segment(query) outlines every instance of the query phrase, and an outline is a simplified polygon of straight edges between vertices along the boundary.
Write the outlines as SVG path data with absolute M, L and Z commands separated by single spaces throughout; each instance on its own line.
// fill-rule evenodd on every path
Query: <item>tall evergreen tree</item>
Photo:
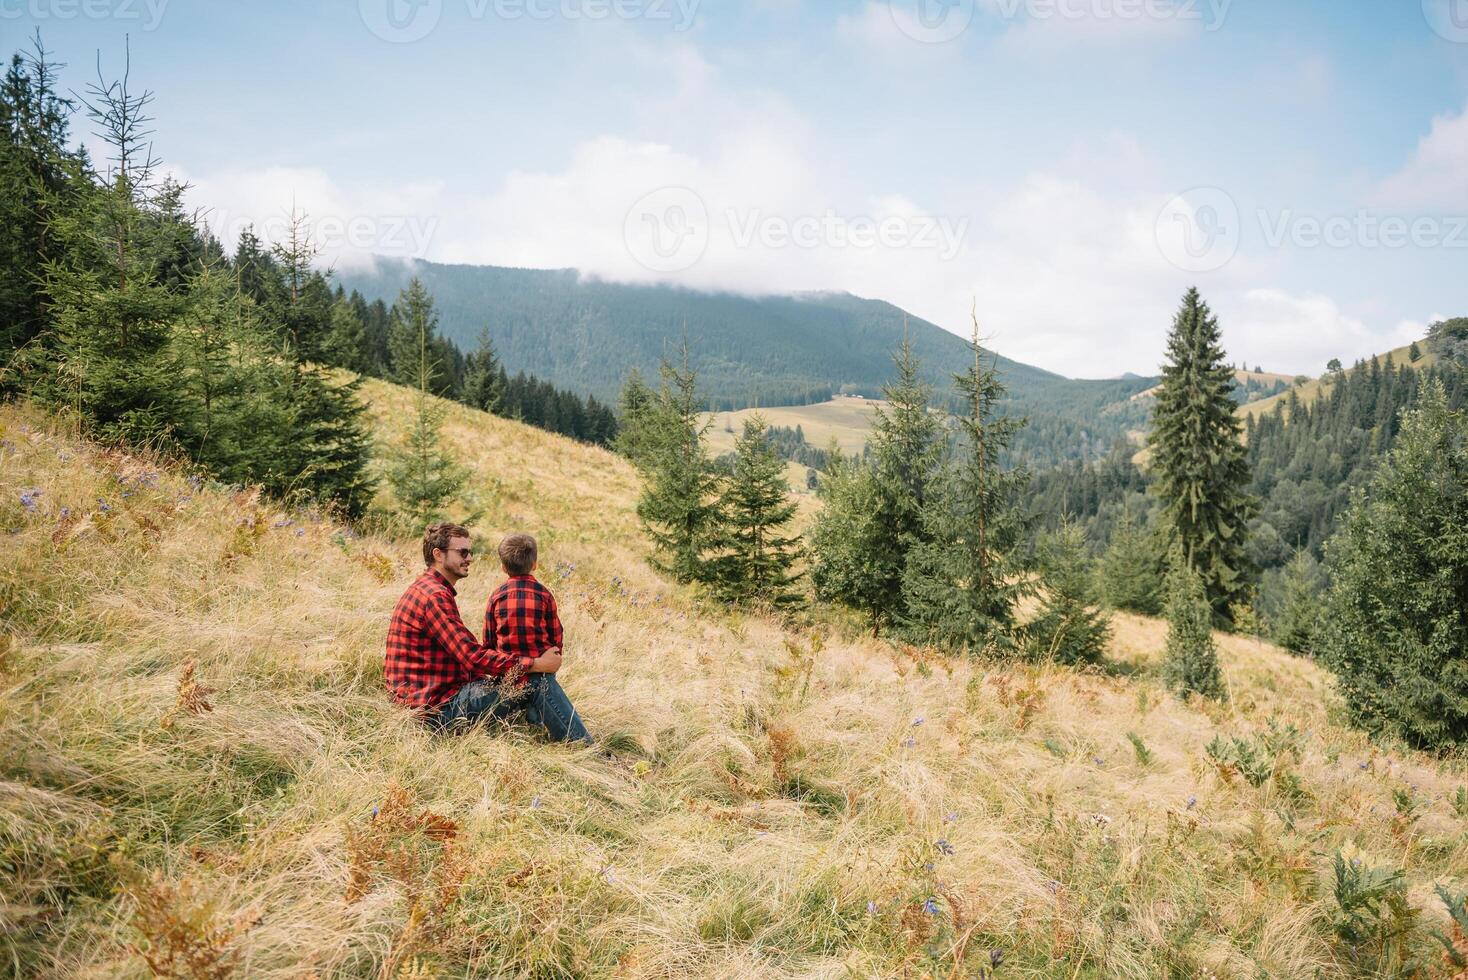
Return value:
M 1204 588 L 1203 578 L 1186 560 L 1179 546 L 1175 545 L 1169 563 L 1167 618 L 1169 623 L 1163 672 L 1164 679 L 1168 686 L 1181 695 L 1197 693 L 1209 698 L 1220 699 L 1226 696 L 1212 634 L 1212 613 Z
M 1232 395 L 1233 373 L 1223 359 L 1218 322 L 1194 287 L 1186 293 L 1168 338 L 1168 359 L 1157 396 L 1150 439 L 1157 491 L 1164 503 L 1164 518 L 1185 562 L 1200 575 L 1216 622 L 1230 623 L 1230 606 L 1246 598 L 1251 571 L 1246 551 L 1248 522 L 1254 506 L 1246 491 L 1251 477 Z
M 1298 653 L 1309 653 L 1313 647 L 1313 638 L 1319 623 L 1319 612 L 1322 604 L 1321 573 L 1319 565 L 1308 551 L 1300 550 L 1283 570 L 1282 593 L 1278 610 L 1268 617 L 1271 637 L 1277 645 Z
M 850 554 L 850 546 L 824 533 L 812 535 L 813 574 L 824 593 L 870 613 L 874 634 L 884 625 L 902 618 L 907 613 L 903 582 L 909 553 L 930 534 L 923 517 L 943 449 L 940 421 L 930 410 L 931 387 L 920 379 L 920 366 L 906 337 L 892 357 L 898 375 L 881 390 L 887 405 L 873 407 L 873 428 L 868 442 L 872 458 L 873 528 L 880 529 L 881 537 L 871 540 L 871 552 L 858 557 Z M 870 587 L 845 596 L 831 591 L 835 583 L 847 580 L 845 569 L 860 567 L 876 578 Z M 837 562 L 842 568 L 823 571 L 821 565 Z M 831 514 L 833 520 L 845 522 L 847 515 Z
M 407 386 L 430 391 L 441 373 L 442 366 L 437 356 L 437 332 L 438 318 L 431 295 L 420 278 L 414 277 L 400 293 L 390 310 L 389 345 L 389 380 Z
M 1441 748 L 1468 742 L 1468 419 L 1449 409 L 1445 388 L 1434 382 L 1424 389 L 1417 409 L 1405 413 L 1399 441 L 1365 493 L 1357 493 L 1340 531 L 1326 547 L 1332 584 L 1316 635 L 1316 653 L 1340 678 L 1349 712 L 1366 729 L 1395 734 L 1418 746 Z
M 446 518 L 448 508 L 458 496 L 470 474 L 444 449 L 441 431 L 445 410 L 429 389 L 439 367 L 432 332 L 436 320 L 431 297 L 416 278 L 394 306 L 393 365 L 399 383 L 410 381 L 414 389 L 414 407 L 404 445 L 388 469 L 388 480 L 398 504 L 398 513 L 418 528 Z M 416 333 L 416 344 L 410 343 L 409 331 Z
M 53 301 L 49 312 L 56 327 L 55 360 L 38 391 L 54 403 L 73 408 L 90 431 L 99 438 L 141 443 L 167 441 L 180 414 L 170 347 L 171 323 L 183 310 L 183 299 L 156 279 L 152 232 L 157 227 L 150 214 L 155 190 L 153 175 L 159 161 L 150 154 L 152 92 L 134 93 L 126 70 L 121 80 L 91 82 L 81 103 L 110 154 L 108 169 L 67 208 L 59 201 L 48 230 L 59 247 L 57 258 L 44 266 L 45 289 Z
M 784 463 L 768 442 L 766 421 L 758 415 L 745 419 L 743 431 L 736 444 L 732 469 L 719 490 L 717 507 L 722 531 L 718 546 L 722 553 L 715 561 L 715 592 L 726 600 L 782 606 L 797 605 L 803 598 L 793 586 L 800 576 L 792 570 L 799 556 L 799 536 L 787 530 L 796 510 L 784 477 Z
M 1071 665 L 1100 663 L 1111 632 L 1109 617 L 1093 608 L 1096 602 L 1091 563 L 1085 551 L 1084 536 L 1079 526 L 1068 522 L 1042 540 L 1040 551 L 1040 564 L 1043 574 L 1041 611 L 1027 629 L 1031 654 L 1038 658 Z
M 39 338 L 46 328 L 49 300 L 39 271 L 59 259 L 60 244 L 49 228 L 57 214 L 72 208 L 86 168 L 86 153 L 68 148 L 69 121 L 76 104 L 58 93 L 57 72 L 65 66 L 52 62 L 37 33 L 30 55 L 15 55 L 0 84 L 0 392 L 17 380 L 19 369 L 15 354 Z
M 1017 646 L 1015 615 L 1018 600 L 1033 591 L 1024 554 L 1029 524 L 1019 509 L 1019 495 L 1028 483 L 1028 475 L 1021 469 L 1006 469 L 999 460 L 1024 421 L 999 414 L 999 406 L 1006 392 L 993 363 L 986 367 L 975 320 L 970 347 L 973 360 L 967 372 L 955 376 L 955 386 L 967 410 L 958 420 L 959 458 L 945 470 L 938 492 L 923 493 L 920 531 L 914 535 L 902 582 L 905 632 L 921 640 L 959 651 L 1013 651 Z
M 468 405 L 493 414 L 502 414 L 504 406 L 504 375 L 488 329 L 482 329 L 479 335 L 477 351 L 468 356 L 464 388 L 464 398 Z
M 637 506 L 637 514 L 655 546 L 652 565 L 680 582 L 711 581 L 714 571 L 706 559 L 721 533 L 714 499 L 718 480 L 708 458 L 702 437 L 708 423 L 700 419 L 701 406 L 697 392 L 697 373 L 690 367 L 687 346 L 681 349 L 679 365 L 665 359 L 661 365 L 662 385 L 647 413 L 642 438 L 646 441 L 641 463 L 646 483 Z
M 329 330 L 323 346 L 322 358 L 327 363 L 360 374 L 370 374 L 373 366 L 372 353 L 366 327 L 357 308 L 347 298 L 338 296 L 331 305 Z
M 623 385 L 620 396 L 619 426 L 615 446 L 617 451 L 639 466 L 646 466 L 652 445 L 652 424 L 655 405 L 655 394 L 645 383 L 639 370 L 634 367 L 629 373 Z
M 1163 560 L 1156 534 L 1149 530 L 1128 510 L 1114 532 L 1097 568 L 1098 590 L 1102 599 L 1116 609 L 1126 609 L 1148 615 L 1159 615 L 1163 606 Z
M 881 525 L 878 513 L 878 493 L 873 472 L 860 458 L 844 457 L 832 442 L 826 474 L 819 482 L 818 494 L 823 504 L 808 533 L 810 551 L 816 558 L 811 567 L 811 580 L 817 598 L 846 605 L 863 613 L 870 622 L 874 636 L 879 630 L 883 613 L 891 604 L 880 574 L 892 559 L 885 549 L 893 547 L 888 530 Z

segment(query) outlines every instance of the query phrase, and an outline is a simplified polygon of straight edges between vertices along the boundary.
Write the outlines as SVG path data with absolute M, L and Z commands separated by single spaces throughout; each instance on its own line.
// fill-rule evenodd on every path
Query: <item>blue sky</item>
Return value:
M 1230 355 L 1273 370 L 1318 373 L 1332 355 L 1349 359 L 1411 340 L 1434 318 L 1468 311 L 1468 0 L 1403 0 L 1348 4 L 1295 0 L 920 0 L 600 0 L 368 0 L 327 3 L 176 0 L 0 0 L 0 31 L 15 50 L 37 26 L 80 89 L 100 49 L 104 71 L 120 71 L 125 34 L 131 38 L 134 83 L 157 91 L 157 153 L 193 186 L 192 201 L 226 240 L 246 222 L 276 230 L 293 203 L 307 212 L 326 260 L 345 273 L 377 253 L 532 267 L 576 267 L 603 278 L 755 292 L 840 289 L 891 301 L 964 334 L 972 305 L 994 347 L 1013 357 L 1077 377 L 1154 372 L 1173 309 L 1186 286 L 1197 283 L 1220 316 Z

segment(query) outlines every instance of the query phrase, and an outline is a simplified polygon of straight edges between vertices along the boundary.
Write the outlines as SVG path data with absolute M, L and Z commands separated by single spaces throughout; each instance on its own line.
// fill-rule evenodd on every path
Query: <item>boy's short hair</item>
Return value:
M 536 540 L 528 534 L 516 533 L 504 538 L 498 548 L 498 556 L 506 572 L 512 575 L 524 575 L 530 573 L 537 561 L 538 551 Z
M 466 538 L 470 537 L 469 529 L 457 524 L 445 522 L 430 525 L 426 528 L 423 538 L 423 554 L 426 568 L 434 565 L 434 548 L 447 552 L 450 540 L 461 537 Z

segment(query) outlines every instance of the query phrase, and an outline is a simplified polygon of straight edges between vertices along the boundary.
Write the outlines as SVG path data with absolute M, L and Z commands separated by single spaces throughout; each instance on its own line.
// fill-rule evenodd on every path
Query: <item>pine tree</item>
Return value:
M 1186 563 L 1200 575 L 1216 621 L 1227 626 L 1230 606 L 1245 599 L 1251 570 L 1246 553 L 1247 526 L 1254 506 L 1246 491 L 1251 479 L 1232 394 L 1233 376 L 1223 358 L 1217 321 L 1195 288 L 1189 290 L 1176 317 L 1168 341 L 1168 360 L 1157 396 L 1150 439 L 1157 491 L 1164 503 L 1164 520 Z
M 975 318 L 970 348 L 973 360 L 967 372 L 954 376 L 956 391 L 968 410 L 958 419 L 959 459 L 945 470 L 936 490 L 921 495 L 921 530 L 905 539 L 911 543 L 902 581 L 903 631 L 916 639 L 955 650 L 1012 652 L 1018 645 L 1014 617 L 1019 599 L 1033 592 L 1024 551 L 1029 528 L 1019 506 L 1019 496 L 1028 483 L 1028 474 L 1020 469 L 1005 469 L 1000 462 L 1022 420 L 1000 415 L 998 407 L 1007 392 L 993 363 L 985 366 Z M 911 439 L 910 457 L 920 462 L 911 472 L 920 475 L 934 443 Z
M 1270 618 L 1272 640 L 1280 646 L 1298 653 L 1308 653 L 1312 650 L 1313 638 L 1319 624 L 1319 611 L 1322 603 L 1320 566 L 1308 551 L 1300 550 L 1285 567 L 1283 575 L 1283 594 L 1279 612 Z
M 44 267 L 45 290 L 53 302 L 48 311 L 55 328 L 54 359 L 37 391 L 51 403 L 72 408 L 91 433 L 101 439 L 153 444 L 170 440 L 175 420 L 181 416 L 170 353 L 171 323 L 183 312 L 184 300 L 157 281 L 149 233 L 155 226 L 149 214 L 156 188 L 152 175 L 160 162 L 150 153 L 152 92 L 133 93 L 126 70 L 121 80 L 90 83 L 82 103 L 102 142 L 112 150 L 108 169 L 74 199 L 54 199 L 54 216 L 47 229 L 57 244 L 57 258 Z
M 443 406 L 429 389 L 439 369 L 432 338 L 437 318 L 431 298 L 419 279 L 415 277 L 394 306 L 393 367 L 398 383 L 410 383 L 414 388 L 414 409 L 403 448 L 389 468 L 388 479 L 398 503 L 398 514 L 419 528 L 446 518 L 448 509 L 460 493 L 469 475 L 442 445 Z M 410 342 L 410 333 L 416 336 L 416 345 Z
M 640 371 L 634 367 L 629 373 L 624 383 L 620 394 L 618 431 L 614 448 L 638 466 L 646 466 L 651 448 L 650 426 L 655 402 L 655 395 L 644 382 Z
M 286 356 L 299 363 L 318 362 L 327 356 L 327 342 L 332 325 L 332 299 L 325 279 L 313 271 L 312 265 L 321 250 L 311 238 L 307 214 L 292 206 L 286 240 L 273 246 L 271 253 L 275 261 L 277 288 L 271 290 L 266 308 L 272 321 L 279 327 Z
M 1404 413 L 1400 435 L 1386 462 L 1379 467 L 1368 490 L 1356 494 L 1339 533 L 1326 545 L 1331 587 L 1315 638 L 1316 653 L 1339 676 L 1349 712 L 1367 730 L 1396 734 L 1419 747 L 1443 748 L 1468 742 L 1468 419 L 1449 409 L 1445 387 L 1435 380 L 1421 391 L 1417 407 Z
M 17 354 L 39 339 L 46 328 L 49 299 L 39 272 L 60 257 L 59 243 L 48 227 L 58 213 L 73 208 L 79 190 L 85 186 L 86 153 L 69 149 L 69 119 L 76 103 L 57 93 L 57 73 L 66 66 L 52 62 L 37 33 L 30 55 L 15 54 L 0 86 L 0 392 L 18 383 L 21 366 Z
M 868 443 L 872 459 L 873 521 L 881 536 L 871 541 L 872 551 L 860 557 L 850 554 L 850 545 L 833 540 L 829 534 L 812 534 L 813 575 L 827 595 L 870 614 L 874 636 L 884 624 L 902 618 L 907 610 L 902 585 L 910 551 L 926 539 L 929 531 L 924 522 L 924 511 L 943 448 L 939 419 L 929 411 L 931 388 L 919 378 L 919 364 L 906 337 L 893 357 L 898 376 L 881 389 L 887 405 L 873 407 L 873 429 Z M 831 592 L 834 583 L 848 581 L 846 570 L 858 566 L 876 577 L 874 582 L 847 596 Z M 826 572 L 820 567 L 827 562 L 838 562 L 843 567 Z M 832 518 L 845 522 L 847 515 L 835 514 Z M 824 545 L 834 546 L 835 551 L 825 551 Z
M 816 596 L 822 600 L 840 603 L 860 611 L 869 618 L 875 636 L 879 627 L 881 614 L 890 601 L 881 584 L 879 573 L 890 559 L 884 550 L 891 547 L 890 534 L 880 523 L 877 506 L 878 493 L 872 469 L 859 458 L 846 458 L 832 443 L 827 472 L 820 482 L 818 493 L 822 504 L 808 534 L 811 553 L 819 557 L 811 566 L 811 578 Z
M 1127 510 L 1112 536 L 1097 568 L 1098 590 L 1103 601 L 1110 606 L 1153 616 L 1160 614 L 1163 607 L 1163 552 L 1156 535 L 1139 522 L 1134 514 Z
M 715 545 L 721 532 L 714 500 L 718 479 L 708 459 L 702 437 L 709 423 L 701 421 L 696 372 L 690 367 L 687 347 L 682 348 L 678 366 L 665 359 L 661 366 L 662 384 L 643 421 L 642 467 L 646 482 L 636 510 L 655 547 L 652 565 L 679 582 L 711 581 L 714 571 L 706 560 L 709 549 Z
M 478 349 L 468 357 L 464 387 L 464 399 L 468 405 L 493 414 L 502 414 L 504 405 L 504 387 L 503 372 L 491 338 L 487 329 L 481 329 L 478 339 Z
M 330 326 L 323 345 L 322 358 L 327 363 L 361 375 L 370 373 L 372 366 L 372 353 L 365 325 L 356 307 L 346 299 L 339 297 L 332 302 L 330 317 Z
M 1179 547 L 1174 547 L 1169 565 L 1167 616 L 1169 625 L 1163 673 L 1166 684 L 1181 695 L 1197 693 L 1209 698 L 1222 699 L 1225 694 L 1212 633 L 1212 614 L 1201 575 L 1188 564 Z
M 416 275 L 400 293 L 390 312 L 389 337 L 389 379 L 399 384 L 431 391 L 439 377 L 442 365 L 437 356 L 437 332 L 438 318 L 431 295 L 421 280 Z
M 1084 535 L 1080 527 L 1066 521 L 1060 529 L 1044 539 L 1041 545 L 1040 564 L 1043 572 L 1042 603 L 1040 613 L 1027 629 L 1032 655 L 1038 658 L 1071 665 L 1100 663 L 1111 633 L 1109 618 L 1093 608 L 1095 601 L 1091 564 L 1085 552 Z
M 752 602 L 781 607 L 799 604 L 804 597 L 792 586 L 801 576 L 792 570 L 799 557 L 799 536 L 786 531 L 796 512 L 784 475 L 784 463 L 769 443 L 767 422 L 757 414 L 745 420 L 742 433 L 736 443 L 731 471 L 719 488 L 717 507 L 721 531 L 717 546 L 722 553 L 715 560 L 714 592 L 730 602 Z

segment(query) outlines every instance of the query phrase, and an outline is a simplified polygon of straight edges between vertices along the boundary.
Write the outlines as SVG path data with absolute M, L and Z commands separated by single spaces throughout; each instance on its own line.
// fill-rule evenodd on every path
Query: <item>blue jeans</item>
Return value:
M 544 726 L 553 741 L 582 741 L 589 744 L 591 739 L 574 707 L 553 674 L 537 673 L 528 675 L 526 687 L 506 694 L 492 680 L 476 680 L 465 685 L 428 720 L 440 730 L 460 730 L 482 719 L 493 718 L 507 721 L 522 712 L 531 724 Z

